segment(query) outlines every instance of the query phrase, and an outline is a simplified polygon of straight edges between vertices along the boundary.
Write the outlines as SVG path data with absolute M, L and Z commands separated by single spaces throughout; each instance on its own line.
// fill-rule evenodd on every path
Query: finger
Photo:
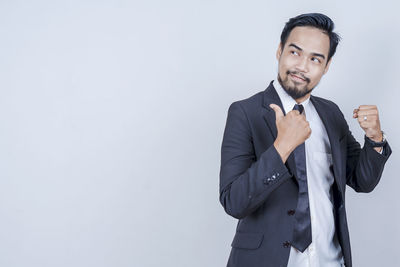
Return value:
M 353 112 L 353 118 L 357 118 L 358 117 L 358 113 L 359 109 L 354 109 Z
M 270 104 L 270 106 L 269 104 L 270 108 L 274 110 L 276 116 L 276 120 L 279 120 L 283 118 L 284 116 L 284 115 L 281 109 L 278 105 L 274 104 Z
M 359 108 L 360 110 L 371 109 L 377 109 L 376 105 L 360 105 Z
M 357 115 L 359 116 L 372 115 L 376 115 L 378 114 L 378 110 L 376 109 L 366 109 L 358 111 Z
M 300 111 L 298 110 L 292 110 L 288 112 L 287 115 L 291 114 L 291 115 L 295 114 L 296 115 L 300 115 Z
M 376 128 L 377 124 L 376 121 L 361 121 L 360 124 L 361 127 L 365 129 L 372 128 Z
M 358 120 L 359 122 L 364 121 L 373 121 L 378 119 L 378 116 L 374 114 L 375 115 L 370 115 L 366 116 L 366 120 L 364 120 L 365 115 L 364 117 L 364 115 L 360 115 L 358 116 Z

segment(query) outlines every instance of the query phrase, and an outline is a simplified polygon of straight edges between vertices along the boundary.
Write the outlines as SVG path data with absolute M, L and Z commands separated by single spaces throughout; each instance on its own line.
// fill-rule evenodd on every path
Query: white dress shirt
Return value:
M 288 267 L 340 267 L 344 266 L 344 261 L 340 244 L 339 244 L 335 230 L 333 205 L 331 201 L 330 188 L 334 181 L 333 173 L 330 168 L 332 164 L 332 156 L 330 144 L 326 130 L 315 108 L 309 98 L 300 103 L 304 108 L 304 113 L 312 131 L 310 137 L 305 141 L 306 161 L 308 191 L 312 233 L 312 242 L 307 249 L 303 253 L 291 246 Z M 286 114 L 292 110 L 296 102 L 291 96 L 286 93 L 278 81 L 274 80 L 273 84 L 279 96 Z

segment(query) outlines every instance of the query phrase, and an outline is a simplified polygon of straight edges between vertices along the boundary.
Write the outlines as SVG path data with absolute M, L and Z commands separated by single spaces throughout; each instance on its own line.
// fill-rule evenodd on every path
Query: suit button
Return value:
M 268 184 L 273 180 L 269 177 L 267 178 L 266 178 L 263 180 L 264 184 Z
M 287 248 L 290 247 L 290 242 L 289 241 L 285 241 L 283 244 L 283 247 Z
M 287 211 L 288 215 L 294 215 L 295 214 L 295 210 L 292 209 Z
M 273 176 L 272 174 L 272 176 L 273 181 L 276 177 L 275 173 Z

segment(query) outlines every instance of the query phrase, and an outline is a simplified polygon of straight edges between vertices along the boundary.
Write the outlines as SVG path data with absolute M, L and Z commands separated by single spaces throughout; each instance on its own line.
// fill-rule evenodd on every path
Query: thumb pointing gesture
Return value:
M 277 121 L 282 119 L 284 116 L 284 115 L 281 109 L 278 105 L 274 104 L 270 104 L 269 107 L 274 110 L 276 117 L 276 119 Z

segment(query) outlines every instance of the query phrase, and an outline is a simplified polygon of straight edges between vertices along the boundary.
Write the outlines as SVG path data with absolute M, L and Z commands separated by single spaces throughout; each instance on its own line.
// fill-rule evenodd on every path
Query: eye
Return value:
M 298 55 L 298 52 L 296 51 L 291 51 L 291 54 L 296 55 Z
M 313 61 L 317 63 L 320 63 L 320 60 L 318 58 L 314 57 L 313 56 L 312 61 Z

